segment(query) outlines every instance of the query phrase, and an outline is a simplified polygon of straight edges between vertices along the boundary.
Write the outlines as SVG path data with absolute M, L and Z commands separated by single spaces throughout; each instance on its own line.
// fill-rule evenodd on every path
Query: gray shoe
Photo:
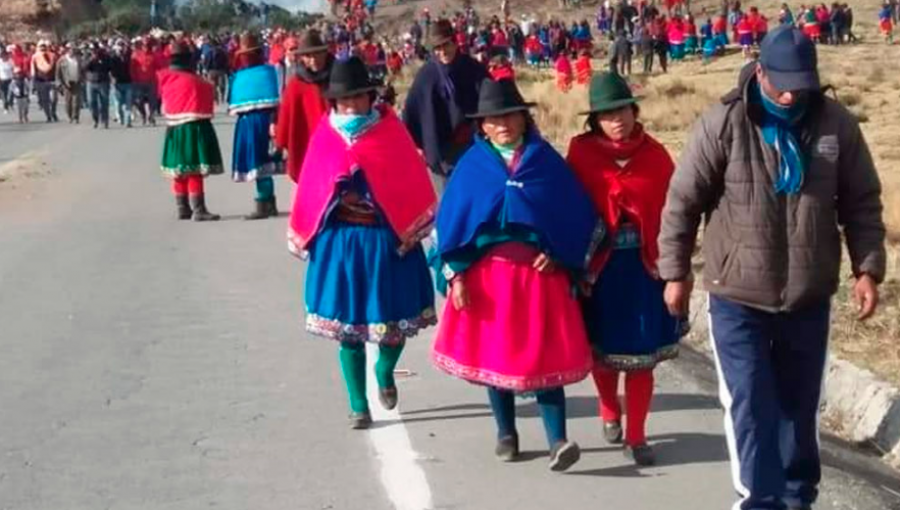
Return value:
M 634 446 L 626 445 L 624 452 L 625 457 L 634 461 L 637 466 L 653 466 L 655 463 L 655 455 L 651 447 L 647 443 Z
M 604 438 L 608 444 L 615 445 L 623 444 L 623 430 L 620 421 L 603 421 L 603 434 Z
M 360 430 L 367 429 L 372 425 L 372 420 L 370 412 L 366 411 L 359 413 L 353 413 L 349 416 L 350 420 L 351 428 L 355 430 Z
M 395 385 L 394 387 L 384 388 L 379 389 L 378 397 L 381 404 L 384 409 L 389 410 L 393 410 L 397 406 L 398 400 L 398 391 Z
M 576 463 L 580 458 L 580 448 L 577 443 L 569 441 L 560 441 L 553 446 L 550 453 L 550 460 L 549 467 L 551 471 L 557 472 L 561 472 L 566 470 Z
M 270 200 L 265 203 L 265 207 L 268 215 L 268 217 L 278 217 L 279 213 L 276 203 L 276 198 L 272 197 Z
M 244 219 L 249 221 L 265 219 L 269 217 L 268 210 L 266 206 L 267 202 L 259 201 L 255 201 L 255 211 L 245 216 L 244 215 Z
M 501 462 L 513 462 L 519 457 L 519 451 L 518 436 L 504 436 L 498 440 L 495 450 L 495 455 Z

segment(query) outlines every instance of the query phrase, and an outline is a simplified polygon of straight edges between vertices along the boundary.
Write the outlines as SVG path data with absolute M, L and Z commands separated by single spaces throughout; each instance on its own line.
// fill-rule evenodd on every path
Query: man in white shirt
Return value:
M 8 114 L 12 106 L 12 101 L 10 93 L 10 88 L 14 75 L 14 65 L 10 54 L 6 48 L 0 47 L 0 98 L 5 114 Z

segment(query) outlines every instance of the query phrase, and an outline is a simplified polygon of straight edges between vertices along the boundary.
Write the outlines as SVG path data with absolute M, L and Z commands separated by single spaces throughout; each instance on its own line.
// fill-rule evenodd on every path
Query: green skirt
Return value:
M 189 175 L 215 175 L 224 173 L 221 153 L 217 137 L 211 122 L 207 120 L 199 120 L 176 126 L 167 127 L 161 167 L 163 172 L 170 177 L 179 177 Z

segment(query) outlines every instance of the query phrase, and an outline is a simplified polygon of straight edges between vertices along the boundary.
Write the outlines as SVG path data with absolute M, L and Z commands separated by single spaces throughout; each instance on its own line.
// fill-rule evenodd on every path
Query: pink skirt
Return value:
M 589 374 L 593 365 L 592 355 L 578 301 L 573 294 L 569 275 L 560 269 L 546 274 L 539 272 L 531 266 L 538 253 L 534 248 L 520 243 L 507 243 L 496 247 L 467 270 L 463 277 L 469 293 L 469 305 L 462 311 L 457 310 L 450 299 L 446 303 L 432 354 L 433 364 L 447 373 L 471 382 L 521 392 L 553 388 L 579 382 Z

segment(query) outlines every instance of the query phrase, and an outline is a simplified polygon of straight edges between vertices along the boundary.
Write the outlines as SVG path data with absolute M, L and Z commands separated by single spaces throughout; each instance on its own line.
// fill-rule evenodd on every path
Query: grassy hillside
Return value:
M 900 142 L 900 71 L 900 45 L 886 46 L 877 32 L 876 17 L 878 2 L 852 4 L 856 15 L 855 31 L 862 43 L 850 46 L 819 46 L 820 69 L 824 82 L 835 86 L 835 96 L 858 116 L 884 185 L 885 218 L 890 231 L 888 280 L 882 288 L 883 306 L 878 316 L 865 325 L 852 320 L 856 312 L 849 301 L 849 276 L 836 299 L 831 352 L 872 370 L 884 379 L 900 384 L 900 347 L 896 342 L 900 335 Z M 631 80 L 636 91 L 642 97 L 641 116 L 649 132 L 663 142 L 676 159 L 685 144 L 688 129 L 694 120 L 713 103 L 735 86 L 739 70 L 745 63 L 740 54 L 733 54 L 705 65 L 696 60 L 674 65 L 668 75 L 636 76 Z M 561 150 L 565 150 L 569 139 L 583 130 L 583 117 L 576 115 L 587 107 L 587 93 L 584 87 L 577 87 L 569 94 L 558 93 L 551 71 L 517 70 L 521 88 L 526 99 L 539 102 L 536 119 L 545 136 Z M 421 2 L 409 2 L 380 11 L 382 26 L 406 28 L 423 6 L 428 6 L 435 15 L 443 9 L 456 10 L 461 2 L 426 0 Z M 551 13 L 562 19 L 570 20 L 592 15 L 596 5 L 589 6 L 579 11 L 558 12 L 556 0 L 515 2 L 513 8 L 523 5 L 515 14 L 536 12 L 546 17 Z M 498 11 L 499 2 L 475 2 L 483 13 Z M 775 3 L 759 4 L 760 10 L 775 18 Z M 711 8 L 718 2 L 695 2 L 695 11 L 705 4 Z M 606 68 L 603 60 L 594 60 L 594 69 Z M 849 267 L 843 273 L 849 275 Z

